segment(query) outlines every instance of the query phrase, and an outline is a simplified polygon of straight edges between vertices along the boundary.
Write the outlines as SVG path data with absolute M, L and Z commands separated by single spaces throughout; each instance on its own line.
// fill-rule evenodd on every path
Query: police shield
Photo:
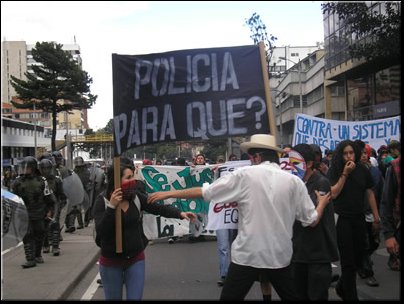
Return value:
M 89 207 L 92 208 L 95 199 L 99 193 L 103 190 L 105 175 L 103 170 L 95 165 L 95 162 L 92 167 L 90 169 L 90 177 L 91 189 L 89 193 Z
M 63 179 L 63 189 L 68 200 L 67 206 L 67 210 L 74 206 L 78 205 L 82 203 L 84 198 L 84 189 L 81 181 L 78 175 L 74 172 L 72 172 L 72 174 L 68 176 Z
M 22 198 L 4 189 L 1 190 L 2 212 L 2 243 L 4 238 L 15 240 L 17 244 L 22 241 L 23 238 L 27 232 L 29 219 L 27 210 Z
M 84 198 L 83 196 L 82 206 L 83 210 L 87 211 L 85 210 L 89 209 L 90 205 L 89 196 L 86 191 L 85 193 L 84 191 Z

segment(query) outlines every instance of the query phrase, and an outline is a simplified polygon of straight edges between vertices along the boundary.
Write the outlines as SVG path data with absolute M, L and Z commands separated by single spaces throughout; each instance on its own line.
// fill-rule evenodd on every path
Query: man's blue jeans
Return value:
M 145 260 L 141 260 L 127 268 L 117 267 L 109 267 L 101 265 L 99 267 L 100 274 L 103 286 L 105 300 L 122 300 L 123 286 L 125 283 L 126 295 L 126 300 L 141 300 L 143 293 L 145 277 Z
M 228 268 L 231 260 L 231 245 L 234 239 L 236 238 L 237 234 L 237 229 L 220 229 L 216 231 L 217 244 L 219 259 L 219 265 L 220 277 L 226 277 L 227 275 Z

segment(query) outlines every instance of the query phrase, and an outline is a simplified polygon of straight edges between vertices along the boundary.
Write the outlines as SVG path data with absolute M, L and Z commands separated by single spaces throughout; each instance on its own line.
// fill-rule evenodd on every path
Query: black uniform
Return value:
M 24 175 L 18 177 L 13 185 L 12 192 L 21 197 L 25 204 L 28 212 L 29 220 L 28 230 L 23 239 L 25 255 L 27 262 L 21 266 L 25 268 L 34 267 L 38 263 L 42 263 L 43 261 L 41 254 L 42 245 L 45 231 L 45 220 L 46 205 L 44 200 L 45 180 L 43 177 L 35 175 Z
M 47 185 L 49 190 L 47 192 L 48 195 L 45 195 L 45 200 L 47 208 L 47 216 L 45 220 L 45 225 L 47 228 L 47 233 L 44 238 L 44 248 L 43 252 L 49 252 L 50 246 L 52 244 L 52 252 L 54 256 L 58 256 L 60 251 L 59 249 L 60 237 L 60 213 L 62 206 L 66 206 L 66 196 L 63 189 L 63 185 L 62 180 L 58 176 L 48 175 L 46 178 Z

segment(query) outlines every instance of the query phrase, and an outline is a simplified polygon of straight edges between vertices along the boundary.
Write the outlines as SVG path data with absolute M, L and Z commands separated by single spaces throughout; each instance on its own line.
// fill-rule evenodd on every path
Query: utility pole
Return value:
M 65 111 L 65 115 L 66 131 L 66 155 L 67 153 L 66 162 L 66 166 L 68 169 L 72 169 L 71 160 L 71 147 L 69 131 L 68 120 L 68 115 L 67 111 Z
M 300 108 L 300 112 L 303 113 L 303 107 L 302 90 L 301 73 L 301 62 L 299 57 L 298 67 L 298 71 L 299 85 L 299 94 Z
M 36 104 L 34 101 L 33 105 L 33 109 L 34 113 L 33 112 L 34 118 L 34 156 L 35 158 L 37 157 L 36 153 L 37 155 L 37 125 L 36 108 Z

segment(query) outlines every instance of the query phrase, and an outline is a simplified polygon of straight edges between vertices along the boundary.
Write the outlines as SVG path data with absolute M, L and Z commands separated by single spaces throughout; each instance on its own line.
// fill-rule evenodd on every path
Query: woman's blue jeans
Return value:
M 145 277 L 145 260 L 140 260 L 130 266 L 126 268 L 120 267 L 111 267 L 100 265 L 99 269 L 104 291 L 105 300 L 122 300 L 123 286 L 125 283 L 126 295 L 126 300 L 141 300 L 143 293 Z
M 231 245 L 234 239 L 236 238 L 237 234 L 237 229 L 220 229 L 216 231 L 217 244 L 219 259 L 219 267 L 220 277 L 226 277 L 231 258 Z

